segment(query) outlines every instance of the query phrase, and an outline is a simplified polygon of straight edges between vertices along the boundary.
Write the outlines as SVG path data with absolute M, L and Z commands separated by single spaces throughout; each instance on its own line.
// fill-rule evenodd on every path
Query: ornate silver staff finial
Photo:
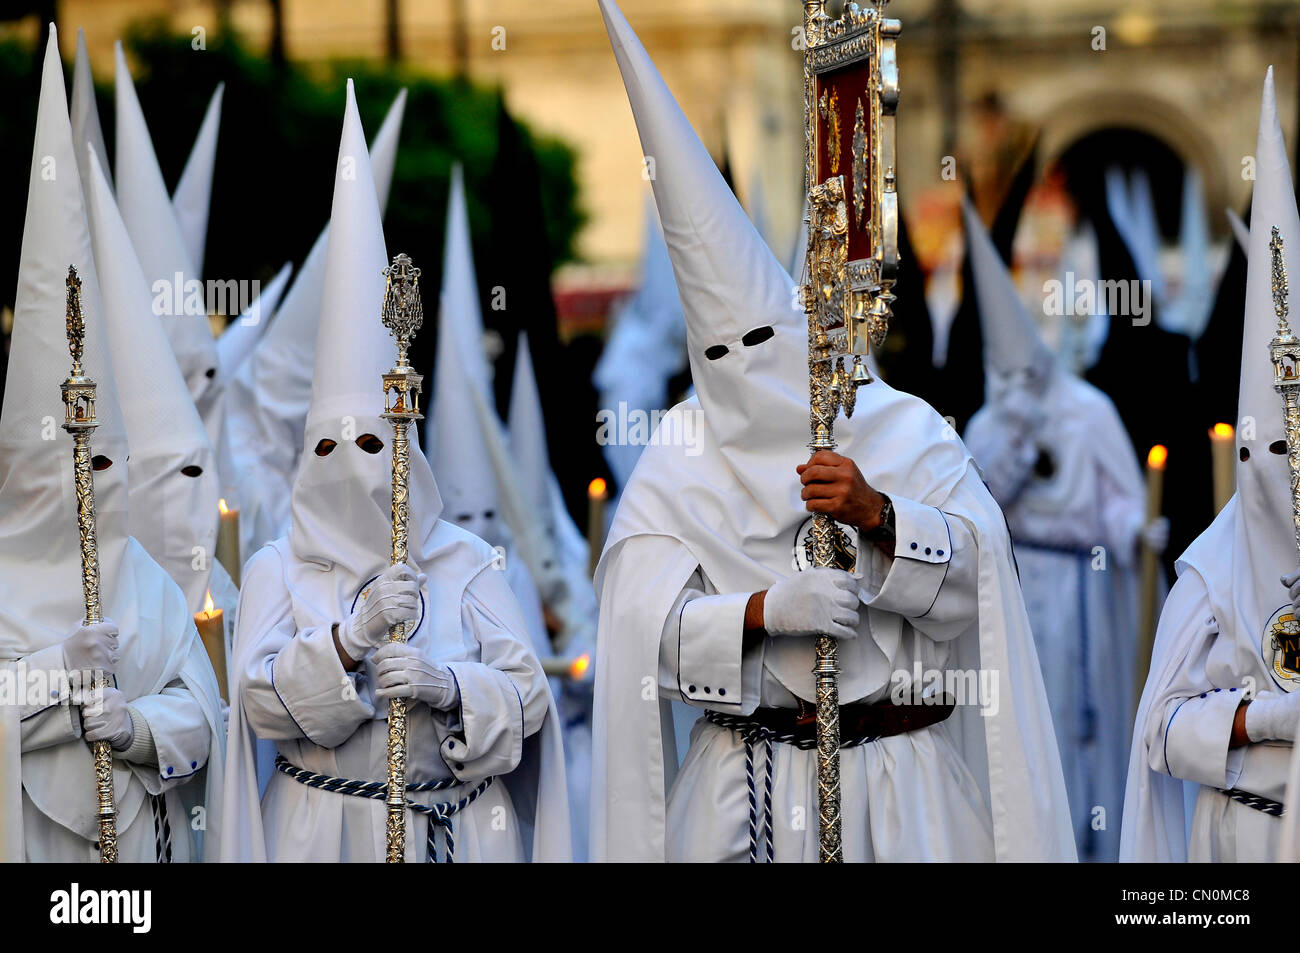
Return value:
M 382 310 L 382 322 L 395 338 L 398 350 L 398 366 L 407 367 L 407 353 L 412 339 L 423 323 L 423 312 L 419 286 L 420 270 L 405 253 L 399 253 L 383 271 L 387 281 Z
M 1275 312 L 1278 318 L 1277 334 L 1279 339 L 1289 339 L 1292 335 L 1288 320 L 1289 314 L 1289 296 L 1288 279 L 1283 255 L 1284 243 L 1277 226 L 1273 226 L 1269 246 L 1271 253 L 1271 281 Z

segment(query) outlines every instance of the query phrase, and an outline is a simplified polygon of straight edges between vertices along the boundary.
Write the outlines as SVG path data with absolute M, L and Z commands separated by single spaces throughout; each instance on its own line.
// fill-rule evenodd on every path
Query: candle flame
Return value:
M 605 479 L 598 477 L 589 482 L 588 494 L 590 498 L 604 497 L 606 492 L 607 486 Z
M 207 590 L 205 598 L 204 613 L 210 618 L 214 610 L 214 605 L 210 590 Z
M 1164 470 L 1168 455 L 1167 447 L 1158 444 L 1152 447 L 1148 454 L 1147 463 L 1150 468 L 1158 470 Z
M 591 660 L 589 653 L 584 653 L 574 659 L 570 666 L 569 671 L 570 676 L 576 680 L 582 678 L 589 669 Z
M 1214 436 L 1227 439 L 1233 438 L 1234 433 L 1234 429 L 1232 425 L 1223 422 L 1214 424 L 1212 432 Z
M 224 497 L 219 500 L 219 510 L 222 515 L 229 513 L 229 508 Z

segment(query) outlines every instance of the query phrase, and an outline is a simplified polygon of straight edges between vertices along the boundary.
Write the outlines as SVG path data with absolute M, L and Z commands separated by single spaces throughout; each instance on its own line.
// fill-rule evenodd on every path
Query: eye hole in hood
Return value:
M 324 438 L 319 441 L 314 450 L 315 454 L 320 457 L 324 457 L 329 455 L 334 450 L 337 445 L 336 441 L 328 438 Z
M 94 455 L 91 460 L 92 470 L 96 472 L 104 471 L 108 469 L 113 465 L 113 461 L 110 457 L 103 455 Z
M 367 433 L 359 436 L 355 442 L 360 449 L 369 454 L 377 454 L 383 450 L 384 444 L 382 440 L 375 435 Z
M 202 467 L 195 465 L 189 465 L 182 467 L 180 472 L 187 477 L 196 478 L 202 475 L 203 471 Z
M 727 354 L 729 350 L 726 345 L 712 345 L 704 351 L 705 355 L 708 360 L 713 361 L 720 359 Z
M 770 325 L 754 329 L 747 333 L 742 338 L 742 344 L 748 347 L 756 346 L 768 340 L 774 336 L 774 330 Z
M 1283 439 L 1272 442 L 1269 446 L 1270 453 L 1271 452 L 1278 455 L 1287 455 L 1287 446 L 1286 441 Z

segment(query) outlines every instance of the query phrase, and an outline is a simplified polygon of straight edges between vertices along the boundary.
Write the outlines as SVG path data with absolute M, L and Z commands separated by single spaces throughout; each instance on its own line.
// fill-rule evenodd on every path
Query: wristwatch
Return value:
M 894 541 L 896 537 L 894 509 L 891 499 L 882 493 L 883 502 L 880 510 L 879 523 L 875 528 L 865 535 L 873 541 L 882 542 Z

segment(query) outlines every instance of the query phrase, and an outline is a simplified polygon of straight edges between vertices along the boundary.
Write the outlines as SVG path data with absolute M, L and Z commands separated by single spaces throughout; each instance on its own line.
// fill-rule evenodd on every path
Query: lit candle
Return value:
M 541 660 L 543 672 L 549 677 L 562 677 L 577 681 L 583 680 L 590 668 L 591 661 L 589 653 L 584 653 L 574 658 L 570 659 L 559 656 L 546 658 Z
M 1137 637 L 1137 655 L 1135 669 L 1135 696 L 1139 699 L 1148 674 L 1153 647 L 1156 622 L 1155 612 L 1157 595 L 1159 554 L 1143 542 L 1141 562 L 1140 604 Z M 1161 515 L 1164 473 L 1168 455 L 1167 447 L 1157 445 L 1151 448 L 1147 459 L 1146 482 L 1146 519 L 1148 523 Z
M 1234 441 L 1234 428 L 1228 423 L 1216 423 L 1210 432 L 1210 437 L 1212 453 L 1214 500 L 1216 514 L 1225 506 L 1235 492 L 1235 470 L 1233 457 Z
M 226 570 L 237 588 L 240 584 L 240 577 L 239 508 L 230 508 L 224 498 L 219 500 L 220 519 L 217 540 L 216 557 Z
M 209 657 L 217 677 L 220 694 L 223 701 L 229 702 L 228 678 L 227 674 L 223 610 L 214 607 L 210 591 L 206 595 L 204 610 L 195 614 L 195 621 L 200 637 Z
M 605 533 L 605 507 L 607 495 L 607 484 L 603 478 L 597 477 L 590 482 L 588 490 L 589 504 L 588 527 L 589 559 L 588 574 L 593 576 L 603 548 Z

